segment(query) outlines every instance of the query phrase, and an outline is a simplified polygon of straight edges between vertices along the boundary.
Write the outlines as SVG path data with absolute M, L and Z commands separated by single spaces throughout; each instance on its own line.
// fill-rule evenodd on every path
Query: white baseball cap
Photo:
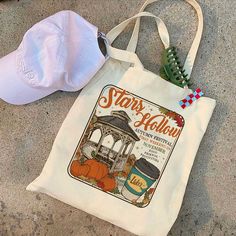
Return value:
M 0 98 L 9 103 L 18 105 L 25 104 L 38 100 L 58 90 L 69 91 L 76 91 L 84 87 L 102 66 L 105 62 L 105 58 L 100 49 L 97 41 L 98 29 L 93 25 L 74 12 L 70 11 L 61 11 L 43 20 L 36 24 L 26 32 L 20 45 L 17 50 L 0 59 Z

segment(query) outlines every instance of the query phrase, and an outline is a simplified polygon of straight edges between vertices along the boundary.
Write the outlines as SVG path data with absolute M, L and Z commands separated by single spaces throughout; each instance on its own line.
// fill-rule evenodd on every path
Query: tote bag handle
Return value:
M 134 64 L 134 66 L 139 67 L 143 69 L 143 66 L 139 59 L 137 55 L 133 52 L 117 49 L 111 46 L 111 44 L 115 39 L 126 27 L 131 21 L 144 16 L 152 17 L 155 19 L 160 37 L 163 44 L 166 49 L 170 46 L 169 43 L 169 34 L 164 22 L 158 17 L 148 12 L 140 12 L 134 16 L 124 21 L 115 27 L 112 31 L 112 35 L 111 36 L 108 32 L 107 39 L 108 37 L 108 42 L 106 42 L 106 46 L 108 55 L 113 58 L 118 60 L 128 62 Z
M 110 44 L 112 44 L 115 39 L 122 33 L 127 26 L 133 19 L 138 18 L 138 20 L 136 23 L 140 22 L 140 17 L 143 16 L 150 16 L 155 18 L 158 30 L 161 40 L 165 47 L 165 49 L 168 44 L 169 46 L 169 35 L 165 24 L 160 18 L 156 16 L 151 13 L 141 11 L 141 12 L 130 18 L 124 21 L 115 27 L 109 32 L 108 32 L 106 36 L 109 41 Z M 138 37 L 139 25 L 137 25 L 136 29 L 134 29 L 131 40 L 129 43 L 129 48 L 133 48 L 133 50 L 129 50 L 127 51 L 135 52 L 137 45 Z
M 198 27 L 195 38 L 194 39 L 185 61 L 184 68 L 186 72 L 188 75 L 188 79 L 189 79 L 192 72 L 193 67 L 194 63 L 200 43 L 202 35 L 203 29 L 203 16 L 201 8 L 199 4 L 194 0 L 183 0 L 185 1 L 191 5 L 196 11 L 198 16 Z M 127 48 L 128 51 L 135 52 L 136 50 L 138 40 L 140 25 L 140 18 L 138 18 L 135 25 L 132 35 Z M 111 43 L 112 43 L 115 38 L 117 37 L 115 33 L 116 33 L 115 26 L 107 35 L 107 36 Z M 143 12 L 147 6 L 155 2 L 160 1 L 158 0 L 147 0 L 143 5 L 140 10 L 140 12 Z

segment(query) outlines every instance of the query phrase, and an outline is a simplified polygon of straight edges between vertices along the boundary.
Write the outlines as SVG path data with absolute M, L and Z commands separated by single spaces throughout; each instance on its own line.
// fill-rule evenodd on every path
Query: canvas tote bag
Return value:
M 140 17 L 145 16 L 153 17 L 156 21 L 161 40 L 165 48 L 169 48 L 169 35 L 164 23 L 157 17 L 150 13 L 142 12 L 120 24 L 108 33 L 107 37 L 110 43 L 123 31 L 130 21 L 138 19 L 127 51 L 114 48 L 107 42 L 106 48 L 110 57 L 100 71 L 82 91 L 69 112 L 55 140 L 49 157 L 40 176 L 27 187 L 28 190 L 45 193 L 55 198 L 112 223 L 138 235 L 166 235 L 175 221 L 177 217 L 183 198 L 188 179 L 195 156 L 215 106 L 215 100 L 205 97 L 201 98 L 186 109 L 182 109 L 178 102 L 194 91 L 187 88 L 181 88 L 163 79 L 159 76 L 145 69 L 137 56 L 134 52 L 137 45 Z M 185 68 L 190 76 L 201 37 L 203 25 L 203 20 L 200 6 L 193 0 L 187 0 L 197 11 L 199 21 L 197 33 L 187 57 Z M 141 11 L 149 4 L 155 1 L 146 1 Z

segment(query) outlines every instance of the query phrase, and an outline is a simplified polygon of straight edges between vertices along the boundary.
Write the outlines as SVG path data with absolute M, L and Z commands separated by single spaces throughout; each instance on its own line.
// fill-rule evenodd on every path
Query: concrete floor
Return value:
M 181 211 L 178 218 L 169 235 L 197 235 L 201 236 L 214 235 L 236 235 L 236 143 L 236 108 L 235 104 L 236 84 L 235 54 L 236 34 L 235 0 L 200 0 L 205 16 L 205 28 L 202 42 L 192 77 L 195 86 L 201 87 L 207 96 L 217 99 L 217 106 L 201 145 L 192 171 Z M 68 111 L 79 93 L 58 92 L 41 100 L 25 106 L 12 106 L 0 100 L 0 235 L 55 235 L 62 236 L 66 235 L 87 236 L 131 236 L 132 234 L 45 195 L 32 193 L 25 190 L 26 186 L 39 175 L 51 149 L 53 141 Z M 144 0 L 66 0 L 13 0 L 11 1 L 0 1 L 0 57 L 17 48 L 26 30 L 36 22 L 62 9 L 72 9 L 106 32 L 118 23 L 137 12 Z M 148 8 L 152 13 L 159 14 L 166 21 L 171 37 L 172 44 L 180 48 L 180 53 L 182 61 L 190 46 L 196 27 L 196 16 L 190 6 L 179 0 L 165 0 Z M 139 44 L 138 53 L 146 68 L 154 72 L 158 73 L 160 61 L 161 44 L 154 29 L 154 23 L 149 19 L 143 19 L 142 32 Z M 115 46 L 123 47 L 127 41 L 129 34 L 125 33 Z

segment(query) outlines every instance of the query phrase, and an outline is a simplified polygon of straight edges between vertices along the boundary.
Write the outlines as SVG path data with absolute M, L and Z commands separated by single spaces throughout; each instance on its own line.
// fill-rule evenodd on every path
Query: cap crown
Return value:
M 43 20 L 36 24 L 26 32 L 20 45 L 17 51 L 17 68 L 21 78 L 26 83 L 32 87 L 41 88 L 51 88 L 56 90 L 73 91 L 81 89 L 94 75 L 103 64 L 105 59 L 99 48 L 97 41 L 97 27 L 96 27 L 77 14 L 71 11 L 61 11 Z

